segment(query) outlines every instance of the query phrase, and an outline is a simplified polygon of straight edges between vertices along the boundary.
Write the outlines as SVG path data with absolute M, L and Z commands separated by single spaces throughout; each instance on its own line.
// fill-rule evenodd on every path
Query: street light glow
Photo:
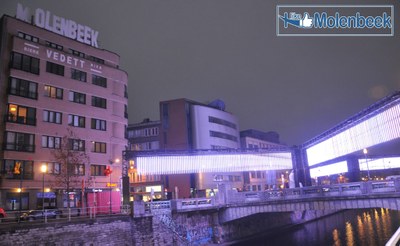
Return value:
M 42 210 L 44 213 L 44 202 L 45 198 L 44 195 L 45 191 L 44 182 L 44 176 L 47 171 L 47 164 L 43 163 L 41 166 L 41 171 L 43 175 L 42 176 L 42 192 L 43 190 L 42 199 Z
M 41 168 L 41 172 L 44 173 L 48 172 L 47 171 L 47 165 L 46 164 L 42 164 Z

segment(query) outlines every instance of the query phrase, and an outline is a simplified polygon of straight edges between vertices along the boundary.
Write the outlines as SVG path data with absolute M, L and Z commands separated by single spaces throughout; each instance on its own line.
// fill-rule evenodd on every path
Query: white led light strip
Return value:
M 361 171 L 374 170 L 391 169 L 396 168 L 400 168 L 400 158 L 398 157 L 388 157 L 390 158 L 371 159 L 367 159 L 367 163 L 365 159 L 359 159 L 359 163 L 360 169 Z
M 382 143 L 395 139 L 400 137 L 400 105 L 398 104 L 350 128 L 326 140 L 311 147 L 306 150 L 309 166 L 310 166 L 348 154 L 357 151 Z
M 280 170 L 291 169 L 293 168 L 291 152 L 282 152 L 280 153 L 256 154 L 232 154 L 210 155 L 188 155 L 176 156 L 160 156 L 138 157 L 136 160 L 138 173 L 147 175 L 152 174 L 179 174 L 188 173 L 235 172 L 265 170 Z
M 343 162 L 340 162 L 324 166 L 310 169 L 310 177 L 313 178 L 330 175 L 344 173 L 348 172 L 348 168 L 347 163 L 346 161 L 341 161 Z

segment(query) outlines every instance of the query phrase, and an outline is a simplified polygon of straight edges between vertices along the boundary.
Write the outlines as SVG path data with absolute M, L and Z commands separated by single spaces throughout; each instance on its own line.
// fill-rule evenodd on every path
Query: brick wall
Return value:
M 81 221 L 65 222 L 49 223 L 43 224 L 43 222 L 28 222 L 19 224 L 15 224 L 2 225 L 0 232 L 0 245 L 134 245 L 132 234 L 131 218 L 122 215 L 120 219 L 115 217 Z

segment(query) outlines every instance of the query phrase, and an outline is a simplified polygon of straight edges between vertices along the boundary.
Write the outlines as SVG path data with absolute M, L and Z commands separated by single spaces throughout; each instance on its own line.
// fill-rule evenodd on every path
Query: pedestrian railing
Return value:
M 31 210 L 11 211 L 7 211 L 7 217 L 1 219 L 1 226 L 5 224 L 16 223 L 45 223 L 57 221 L 62 220 L 66 221 L 70 221 L 80 219 L 92 219 L 100 216 L 104 217 L 114 215 L 131 215 L 131 207 L 128 205 L 122 205 L 119 207 L 112 207 L 112 209 L 108 206 L 83 207 L 81 208 L 76 207 L 72 208 L 59 208 L 39 210 Z

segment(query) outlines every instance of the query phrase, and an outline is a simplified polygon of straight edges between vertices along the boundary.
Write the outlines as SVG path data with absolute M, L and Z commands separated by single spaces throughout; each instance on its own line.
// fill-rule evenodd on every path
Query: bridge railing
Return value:
M 370 195 L 382 193 L 391 193 L 400 192 L 400 180 L 395 180 L 393 181 L 377 181 L 363 182 L 347 183 L 331 185 L 326 185 L 286 189 L 282 189 L 268 190 L 260 192 L 253 191 L 245 192 L 240 192 L 232 190 L 227 190 L 225 195 L 217 193 L 217 196 L 206 198 L 199 198 L 179 199 L 167 201 L 156 201 L 143 203 L 143 214 L 161 214 L 173 211 L 185 211 L 206 209 L 210 209 L 229 204 L 238 204 L 260 202 L 264 202 L 276 200 L 284 200 L 325 197 L 337 197 Z M 134 208 L 136 210 L 141 207 L 139 202 Z
M 172 203 L 172 209 L 177 210 L 194 210 L 207 209 L 215 206 L 216 204 L 215 197 L 211 197 L 207 198 L 199 198 L 181 199 L 173 200 Z
M 249 192 L 245 192 L 227 191 L 227 204 L 233 204 L 251 202 L 258 202 L 269 201 L 279 199 L 281 200 L 286 199 L 297 199 L 311 197 L 327 197 L 346 196 L 369 195 L 380 193 L 387 193 L 400 192 L 400 181 L 396 180 L 392 181 L 376 181 L 364 182 L 348 183 L 325 186 L 316 186 L 297 188 L 268 190 L 260 192 L 251 191 Z
M 7 211 L 6 217 L 1 219 L 0 222 L 1 224 L 32 223 L 45 223 L 61 221 L 69 221 L 76 220 L 93 219 L 97 217 L 105 217 L 117 215 L 131 215 L 131 205 L 114 205 L 111 210 L 109 206 L 84 207 L 64 208 L 60 208 L 32 210 L 11 211 Z
M 201 198 L 179 199 L 174 200 L 156 201 L 143 203 L 144 207 L 144 213 L 149 214 L 162 214 L 166 213 L 171 212 L 171 210 L 177 211 L 194 210 L 208 209 L 216 206 L 215 196 L 208 198 Z M 135 203 L 136 208 L 140 209 L 139 207 L 141 203 Z
M 171 210 L 171 201 L 169 200 L 165 201 L 154 201 L 145 203 L 144 210 L 145 208 L 145 213 L 157 214 L 161 214 L 170 212 Z

